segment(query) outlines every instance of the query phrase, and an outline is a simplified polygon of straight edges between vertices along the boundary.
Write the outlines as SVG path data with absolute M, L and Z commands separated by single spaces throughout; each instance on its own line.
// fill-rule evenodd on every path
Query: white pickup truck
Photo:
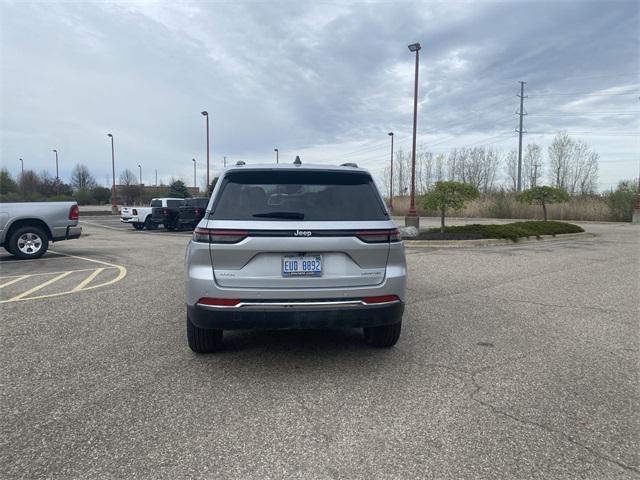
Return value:
M 142 230 L 144 229 L 153 230 L 157 229 L 158 225 L 152 221 L 152 209 L 155 207 L 165 207 L 172 206 L 168 202 L 172 204 L 176 201 L 183 202 L 183 199 L 179 198 L 155 198 L 151 200 L 149 207 L 122 207 L 121 212 L 121 222 L 131 224 L 137 230 Z

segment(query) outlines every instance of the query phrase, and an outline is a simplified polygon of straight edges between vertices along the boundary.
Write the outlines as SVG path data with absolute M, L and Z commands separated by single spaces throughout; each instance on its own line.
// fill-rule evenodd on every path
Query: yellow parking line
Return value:
M 86 278 L 79 284 L 74 288 L 70 291 L 75 292 L 81 290 L 88 284 L 98 275 L 103 271 L 106 269 L 104 268 L 99 268 L 94 271 Z
M 14 278 L 14 279 L 2 284 L 0 284 L 0 288 L 4 288 L 5 287 L 13 284 L 17 282 L 26 278 L 30 277 L 30 275 L 23 275 L 16 278 Z
M 5 302 L 10 302 L 19 300 L 55 282 L 71 274 L 73 272 L 69 271 L 61 274 L 51 279 L 16 296 L 15 296 Z
M 53 275 L 60 274 L 68 271 L 53 271 L 55 272 L 50 272 L 34 273 L 26 275 L 0 276 L 0 280 L 9 278 L 24 277 L 34 276 Z M 90 271 L 94 271 L 96 268 L 86 268 L 88 269 L 83 269 L 71 270 L 70 272 L 74 273 L 81 272 Z M 118 267 L 105 267 L 105 269 L 114 269 Z M 1 287 L 3 285 L 0 285 L 0 289 Z

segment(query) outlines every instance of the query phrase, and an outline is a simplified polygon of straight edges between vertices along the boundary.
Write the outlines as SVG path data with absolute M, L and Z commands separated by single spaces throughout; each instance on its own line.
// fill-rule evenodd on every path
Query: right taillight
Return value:
M 356 236 L 362 241 L 366 243 L 378 243 L 397 242 L 401 240 L 400 234 L 398 229 L 391 229 L 387 230 L 370 230 L 360 231 L 356 232 Z
M 193 241 L 205 243 L 214 243 L 231 244 L 239 242 L 248 236 L 248 231 L 244 230 L 226 230 L 202 228 L 199 227 L 194 230 L 193 237 Z
M 72 205 L 70 209 L 69 214 L 68 216 L 69 220 L 78 220 L 79 218 L 79 208 L 77 204 L 76 205 Z

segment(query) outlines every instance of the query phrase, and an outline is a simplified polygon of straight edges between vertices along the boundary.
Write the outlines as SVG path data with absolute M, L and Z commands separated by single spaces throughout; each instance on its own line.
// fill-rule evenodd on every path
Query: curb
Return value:
M 543 235 L 539 238 L 531 237 L 523 238 L 516 242 L 508 239 L 483 239 L 461 240 L 411 240 L 403 239 L 405 247 L 409 248 L 413 247 L 436 248 L 459 248 L 485 246 L 508 245 L 517 245 L 530 243 L 549 242 L 582 238 L 593 238 L 597 235 L 587 232 L 580 233 L 560 234 L 555 236 L 551 235 Z

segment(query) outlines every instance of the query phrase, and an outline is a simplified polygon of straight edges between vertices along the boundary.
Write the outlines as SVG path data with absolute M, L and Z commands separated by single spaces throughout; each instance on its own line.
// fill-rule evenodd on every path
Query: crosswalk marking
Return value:
M 98 275 L 103 271 L 106 269 L 104 268 L 98 268 L 90 274 L 79 284 L 70 291 L 75 292 L 81 290 L 87 285 Z

